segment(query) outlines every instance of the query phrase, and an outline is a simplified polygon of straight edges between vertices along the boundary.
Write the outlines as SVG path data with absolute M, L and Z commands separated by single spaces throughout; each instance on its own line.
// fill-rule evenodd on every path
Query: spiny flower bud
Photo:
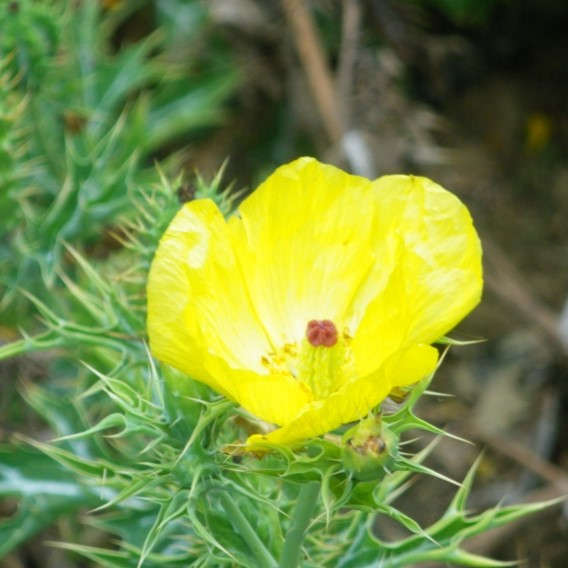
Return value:
M 355 478 L 362 480 L 381 479 L 389 469 L 398 451 L 398 438 L 382 421 L 380 416 L 372 415 L 359 423 L 344 434 L 343 439 L 342 457 L 345 468 L 353 474 Z

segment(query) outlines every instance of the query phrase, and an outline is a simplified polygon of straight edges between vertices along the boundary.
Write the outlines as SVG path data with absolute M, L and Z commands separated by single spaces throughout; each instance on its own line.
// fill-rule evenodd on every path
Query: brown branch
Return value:
M 282 0 L 283 8 L 294 35 L 294 40 L 311 89 L 322 118 L 325 129 L 332 143 L 339 142 L 343 133 L 343 124 L 332 78 L 326 63 L 324 52 L 321 46 L 311 15 L 303 1 L 299 0 Z
M 351 106 L 353 79 L 353 71 L 356 59 L 360 27 L 361 13 L 361 8 L 359 0 L 343 0 L 342 36 L 337 76 L 337 93 L 339 104 L 341 107 L 343 123 L 347 126 L 351 124 Z

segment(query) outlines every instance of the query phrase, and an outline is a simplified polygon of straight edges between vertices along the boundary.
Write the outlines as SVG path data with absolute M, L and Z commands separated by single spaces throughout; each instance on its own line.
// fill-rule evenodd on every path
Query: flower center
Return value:
M 262 363 L 270 372 L 283 373 L 288 373 L 308 389 L 315 400 L 319 400 L 325 398 L 334 392 L 354 376 L 354 366 L 353 357 L 350 346 L 351 338 L 346 329 L 340 335 L 335 324 L 330 320 L 311 320 L 307 324 L 304 338 L 299 342 L 289 343 L 261 358 Z
M 309 387 L 316 400 L 324 398 L 337 390 L 345 381 L 351 373 L 351 352 L 347 345 L 348 337 L 346 333 L 340 336 L 334 323 L 329 320 L 312 320 L 307 323 L 305 338 L 301 344 L 299 355 L 298 378 Z
M 330 320 L 312 320 L 308 322 L 306 329 L 306 337 L 310 344 L 315 347 L 321 346 L 326 347 L 332 347 L 337 343 L 338 337 L 337 329 L 334 323 Z

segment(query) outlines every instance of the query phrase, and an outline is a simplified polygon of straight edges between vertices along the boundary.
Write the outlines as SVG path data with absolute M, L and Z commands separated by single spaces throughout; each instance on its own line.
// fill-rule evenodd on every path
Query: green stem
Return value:
M 235 503 L 231 496 L 224 492 L 219 493 L 221 503 L 223 508 L 229 517 L 230 521 L 251 550 L 257 560 L 259 568 L 276 568 L 276 562 L 274 558 L 265 546 L 246 518 Z
M 28 337 L 5 344 L 0 347 L 0 360 L 6 359 L 12 357 L 25 353 L 33 351 L 46 350 L 60 346 L 64 344 L 64 339 L 59 336 L 59 337 L 52 331 L 48 331 L 32 337 Z
M 300 560 L 301 549 L 304 539 L 306 531 L 315 511 L 320 491 L 320 482 L 313 481 L 303 485 L 300 491 L 289 529 L 287 533 L 279 566 L 281 568 L 297 568 Z

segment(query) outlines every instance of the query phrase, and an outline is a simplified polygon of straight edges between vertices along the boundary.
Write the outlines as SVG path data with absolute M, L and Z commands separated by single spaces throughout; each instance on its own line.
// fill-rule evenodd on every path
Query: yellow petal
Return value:
M 455 326 L 479 302 L 482 287 L 481 246 L 468 211 L 458 198 L 430 180 L 421 177 L 396 175 L 381 177 L 373 183 L 376 194 L 377 218 L 377 258 L 383 258 L 383 264 L 377 263 L 362 286 L 353 309 L 353 318 L 361 318 L 355 334 L 353 346 L 359 372 L 369 372 L 397 349 L 413 343 L 431 343 Z
M 280 425 L 284 425 L 292 421 L 313 398 L 310 391 L 288 374 L 280 374 L 274 373 L 262 375 L 249 370 L 232 369 L 221 359 L 209 356 L 202 362 L 209 376 L 214 377 L 223 377 L 222 385 L 227 391 L 225 395 L 236 401 L 244 408 L 255 416 L 268 422 Z
M 370 181 L 346 173 L 332 166 L 322 164 L 312 158 L 301 158 L 278 169 L 253 193 L 240 206 L 238 215 L 230 220 L 234 247 L 241 261 L 245 279 L 257 313 L 275 346 L 281 346 L 288 342 L 299 341 L 304 335 L 307 322 L 312 319 L 331 319 L 341 332 L 345 313 L 359 285 L 374 262 L 374 254 L 370 246 L 373 221 L 374 197 Z
M 400 356 L 390 359 L 386 373 L 391 378 L 391 387 L 404 387 L 415 383 L 434 372 L 437 364 L 439 355 L 437 350 L 433 346 L 422 344 L 418 344 L 413 346 Z
M 185 205 L 176 216 L 162 237 L 151 268 L 148 284 L 148 330 L 152 350 L 158 358 L 186 358 L 186 349 L 194 355 L 188 365 L 194 366 L 199 364 L 200 357 L 195 349 L 204 350 L 223 358 L 233 367 L 262 371 L 261 356 L 271 348 L 264 331 L 256 318 L 231 246 L 225 221 L 214 203 L 209 200 L 196 200 Z
M 357 374 L 361 376 L 367 376 L 379 367 L 398 350 L 403 349 L 408 335 L 409 317 L 406 301 L 406 287 L 400 266 L 391 267 L 387 266 L 385 270 L 388 274 L 387 282 L 374 300 L 367 305 L 365 314 L 355 331 L 353 340 L 351 345 Z
M 209 200 L 196 200 L 185 205 L 176 216 L 162 238 L 152 264 L 148 282 L 148 331 L 151 349 L 156 358 L 173 366 L 237 402 L 261 419 L 280 424 L 288 423 L 311 398 L 309 393 L 289 376 L 268 373 L 261 363 L 261 358 L 271 348 L 253 310 L 228 237 L 227 225 L 214 203 Z
M 390 193 L 391 199 L 405 202 L 399 226 L 406 254 L 403 258 L 404 277 L 407 283 L 406 294 L 411 323 L 409 342 L 432 343 L 450 330 L 477 305 L 481 298 L 482 282 L 481 245 L 468 210 L 458 198 L 437 184 L 426 178 L 410 176 L 386 176 L 374 182 L 378 200 L 385 200 Z
M 288 424 L 264 436 L 255 435 L 248 438 L 247 447 L 252 450 L 266 442 L 276 444 L 290 444 L 326 433 L 346 423 L 360 419 L 387 397 L 392 387 L 415 383 L 434 371 L 438 356 L 436 349 L 425 345 L 416 345 L 401 353 L 390 358 L 380 370 L 369 376 L 352 381 L 325 399 L 312 402 L 305 407 L 297 417 Z

